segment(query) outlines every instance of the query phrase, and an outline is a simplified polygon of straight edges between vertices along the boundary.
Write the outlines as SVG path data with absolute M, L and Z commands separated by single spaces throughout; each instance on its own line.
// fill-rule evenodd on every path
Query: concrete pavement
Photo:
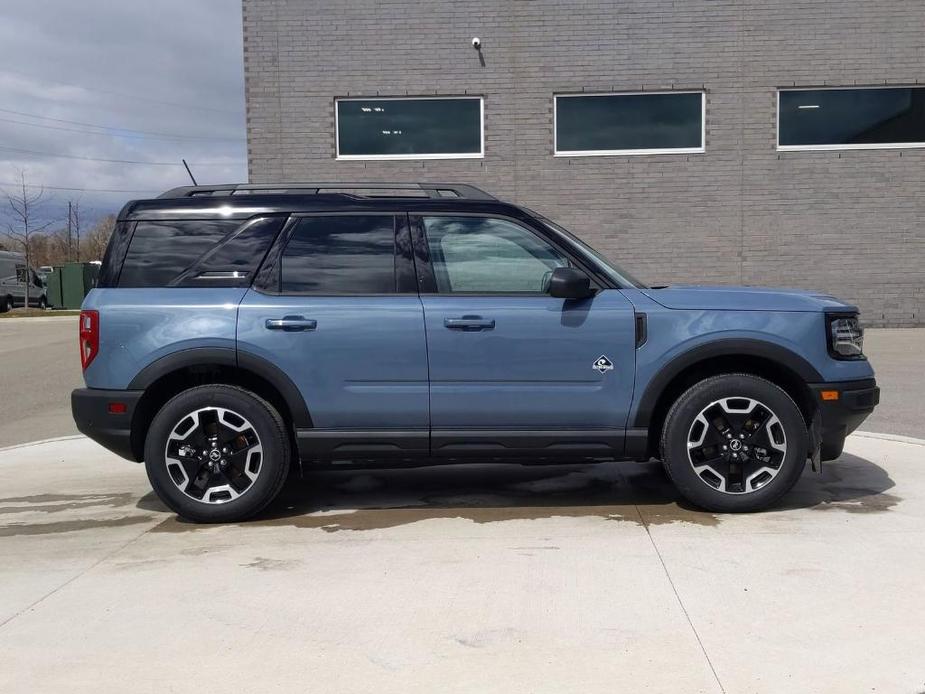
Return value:
M 681 506 L 656 464 L 544 467 L 484 466 L 354 473 L 329 471 L 292 484 L 261 520 L 240 525 L 198 526 L 180 522 L 153 497 L 142 468 L 120 460 L 83 438 L 0 451 L 0 691 L 80 691 L 595 692 L 917 692 L 925 688 L 925 465 L 925 442 L 851 436 L 843 459 L 827 466 L 821 478 L 807 472 L 779 510 L 738 516 L 708 514 Z

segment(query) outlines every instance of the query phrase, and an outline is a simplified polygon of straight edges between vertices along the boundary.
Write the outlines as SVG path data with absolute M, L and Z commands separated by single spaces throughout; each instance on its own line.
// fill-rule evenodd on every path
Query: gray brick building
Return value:
M 243 0 L 244 40 L 250 181 L 255 182 L 314 180 L 449 180 L 474 183 L 502 197 L 528 206 L 563 224 L 651 284 L 683 283 L 754 284 L 818 289 L 859 303 L 868 325 L 925 326 L 925 148 L 906 132 L 924 126 L 921 112 L 905 110 L 899 138 L 892 124 L 864 137 L 888 144 L 817 147 L 778 148 L 778 89 L 925 85 L 925 3 L 905 0 L 641 0 L 564 2 L 551 0 L 414 1 L 410 0 Z M 480 96 L 483 112 L 483 152 L 455 158 L 405 156 L 396 158 L 338 156 L 338 98 Z M 556 95 L 703 92 L 702 142 L 665 153 L 646 153 L 649 149 L 593 156 L 556 153 Z M 787 118 L 843 116 L 849 110 L 827 101 L 797 104 Z M 895 89 L 882 93 L 917 101 L 925 91 Z M 394 139 L 408 136 L 407 131 L 380 129 Z M 481 38 L 481 50 L 473 50 L 472 37 Z

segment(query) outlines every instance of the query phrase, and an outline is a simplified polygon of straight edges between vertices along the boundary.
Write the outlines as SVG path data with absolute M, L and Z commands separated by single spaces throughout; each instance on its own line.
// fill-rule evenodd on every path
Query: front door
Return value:
M 290 377 L 304 398 L 313 425 L 297 431 L 302 457 L 398 457 L 427 454 L 429 428 L 427 365 L 423 312 L 414 284 L 406 215 L 356 213 L 307 215 L 291 219 L 268 258 L 257 282 L 262 288 L 249 290 L 239 307 L 237 344 L 239 352 L 268 360 Z
M 622 453 L 624 430 L 633 392 L 635 361 L 634 308 L 618 289 L 602 289 L 591 299 L 571 300 L 549 297 L 545 287 L 554 268 L 574 264 L 567 255 L 540 234 L 515 220 L 491 216 L 426 215 L 412 218 L 427 337 L 433 455 L 450 456 L 481 451 L 492 454 L 533 449 L 539 454 L 599 448 L 602 455 Z

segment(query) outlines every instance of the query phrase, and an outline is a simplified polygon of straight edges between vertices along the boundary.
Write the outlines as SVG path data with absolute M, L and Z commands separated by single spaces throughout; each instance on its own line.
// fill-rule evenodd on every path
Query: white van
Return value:
M 43 309 L 47 307 L 47 292 L 45 284 L 33 269 L 26 270 L 25 256 L 19 253 L 0 251 L 0 312 L 5 312 L 25 305 L 26 281 L 30 281 L 29 294 L 29 305 Z

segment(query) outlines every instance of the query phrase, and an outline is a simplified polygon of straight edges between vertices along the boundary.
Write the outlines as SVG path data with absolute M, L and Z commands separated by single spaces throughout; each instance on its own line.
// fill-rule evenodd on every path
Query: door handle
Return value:
M 281 330 L 289 332 L 310 331 L 316 329 L 317 321 L 312 319 L 307 319 L 301 316 L 286 316 L 280 319 L 270 319 L 266 320 L 265 327 L 270 330 Z
M 474 331 L 491 330 L 495 328 L 495 321 L 492 319 L 484 319 L 479 316 L 463 316 L 460 318 L 445 318 L 444 323 L 445 327 L 449 329 L 468 331 Z

